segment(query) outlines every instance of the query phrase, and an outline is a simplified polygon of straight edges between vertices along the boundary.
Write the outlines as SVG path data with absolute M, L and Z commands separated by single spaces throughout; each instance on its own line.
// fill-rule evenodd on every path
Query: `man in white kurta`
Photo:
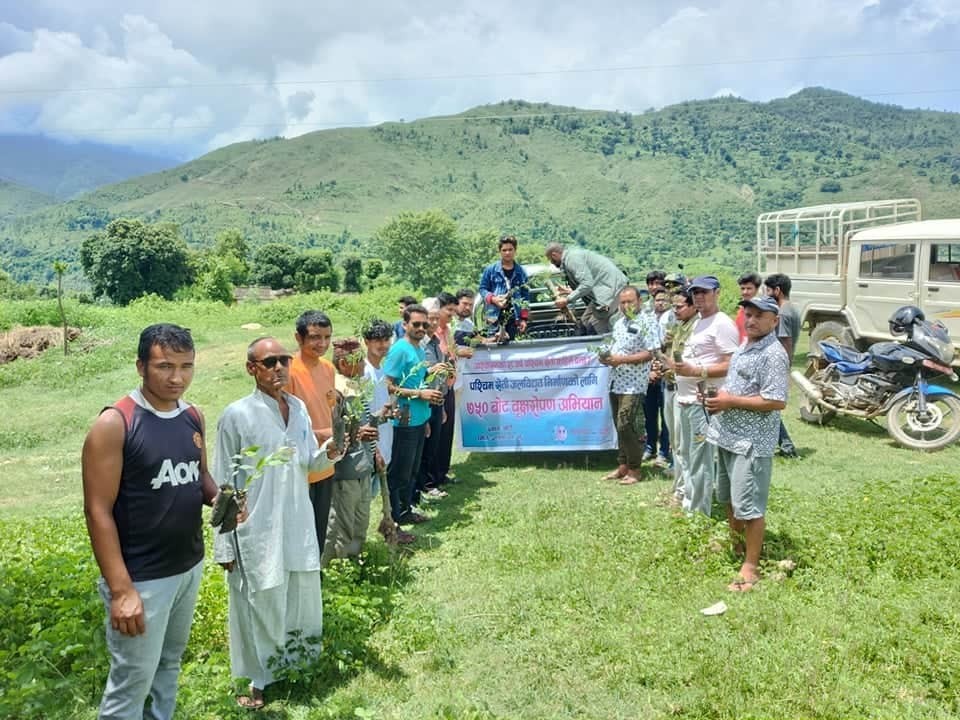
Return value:
M 230 655 L 232 676 L 251 679 L 250 696 L 237 698 L 242 707 L 257 708 L 263 705 L 263 688 L 274 680 L 268 661 L 285 646 L 293 630 L 318 640 L 322 631 L 320 557 L 308 489 L 307 470 L 320 470 L 332 464 L 325 448 L 319 448 L 305 405 L 297 398 L 284 392 L 291 355 L 274 339 L 266 338 L 254 341 L 248 349 L 247 372 L 257 381 L 254 393 L 229 405 L 219 420 L 214 475 L 219 485 L 230 481 L 239 489 L 247 489 L 246 509 L 235 531 L 215 534 L 214 559 L 228 570 Z M 261 458 L 275 456 L 259 477 L 251 478 L 251 470 L 234 471 L 238 464 L 255 467 Z M 256 455 L 236 460 L 242 449 L 257 446 Z M 290 458 L 283 462 L 275 453 L 289 447 Z

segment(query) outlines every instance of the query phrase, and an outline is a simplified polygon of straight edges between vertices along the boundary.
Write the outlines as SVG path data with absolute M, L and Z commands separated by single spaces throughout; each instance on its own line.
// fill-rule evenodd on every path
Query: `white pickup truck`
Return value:
M 764 213 L 757 219 L 757 260 L 760 273 L 784 273 L 792 279 L 791 298 L 810 333 L 810 348 L 816 353 L 816 342 L 831 338 L 863 348 L 873 342 L 891 339 L 887 322 L 893 311 L 904 305 L 919 305 L 928 320 L 944 323 L 957 350 L 953 365 L 960 365 L 960 219 L 922 220 L 920 202 L 915 199 L 891 200 L 832 204 Z

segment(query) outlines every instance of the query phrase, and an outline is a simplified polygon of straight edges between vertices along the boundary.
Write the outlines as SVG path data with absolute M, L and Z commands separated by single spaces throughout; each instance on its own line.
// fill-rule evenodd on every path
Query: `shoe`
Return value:
M 654 453 L 652 449 L 646 448 L 642 457 L 642 461 L 645 462 L 650 460 L 654 458 Z
M 665 456 L 659 455 L 653 460 L 653 465 L 659 468 L 666 468 L 670 466 L 670 461 Z
M 398 524 L 400 525 L 419 524 L 427 522 L 429 518 L 417 512 L 409 512 L 398 520 Z
M 400 530 L 398 530 L 395 537 L 395 542 L 398 544 L 405 545 L 414 543 L 416 540 L 416 536 L 410 533 Z
M 789 449 L 785 449 L 781 448 L 777 453 L 782 457 L 792 459 L 799 459 L 800 457 L 799 453 L 793 448 Z
M 448 493 L 437 488 L 428 488 L 423 494 L 424 499 L 430 501 L 439 500 L 444 498 L 448 496 Z
M 440 484 L 456 484 L 460 483 L 460 479 L 455 476 L 446 475 L 440 480 Z

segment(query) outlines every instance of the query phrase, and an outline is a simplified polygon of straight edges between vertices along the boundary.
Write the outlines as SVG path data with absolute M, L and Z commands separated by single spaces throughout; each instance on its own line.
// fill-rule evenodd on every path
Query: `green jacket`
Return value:
M 588 302 L 592 299 L 596 305 L 609 308 L 613 311 L 618 308 L 618 294 L 628 283 L 627 278 L 611 260 L 595 252 L 579 248 L 566 248 L 562 255 L 561 266 L 573 291 L 567 298 L 570 304 L 581 298 Z

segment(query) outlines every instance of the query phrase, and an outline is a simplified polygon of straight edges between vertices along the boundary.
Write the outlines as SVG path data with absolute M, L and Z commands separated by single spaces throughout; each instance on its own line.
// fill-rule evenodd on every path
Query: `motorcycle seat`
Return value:
M 839 373 L 843 375 L 847 375 L 858 374 L 864 372 L 870 367 L 871 363 L 870 359 L 867 358 L 859 362 L 851 362 L 842 360 L 835 363 L 835 366 Z
M 869 364 L 871 356 L 867 353 L 860 352 L 854 348 L 827 341 L 823 341 L 818 344 L 823 354 L 824 359 L 832 363 L 843 364 L 850 367 L 863 365 L 863 367 L 857 370 L 851 369 L 850 372 L 859 372 L 866 368 Z M 842 368 L 840 372 L 845 372 Z

